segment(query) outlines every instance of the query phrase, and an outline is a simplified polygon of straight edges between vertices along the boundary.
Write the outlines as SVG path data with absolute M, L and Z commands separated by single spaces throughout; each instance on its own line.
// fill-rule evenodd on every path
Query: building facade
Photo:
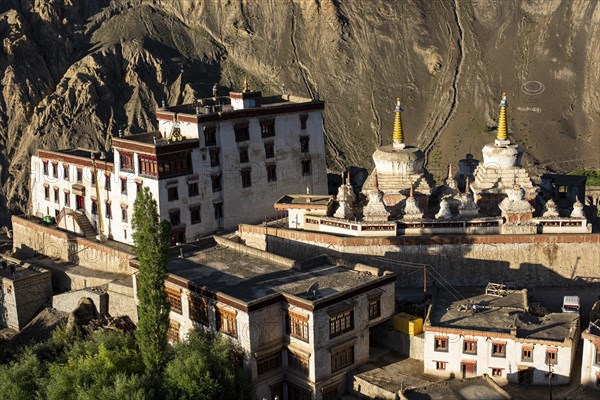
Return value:
M 105 155 L 82 149 L 55 151 L 40 150 L 32 158 L 31 213 L 39 217 L 48 216 L 55 217 L 60 227 L 88 236 L 99 234 L 120 242 L 132 243 L 131 221 L 136 193 L 142 187 L 148 187 L 157 201 L 161 218 L 169 220 L 173 227 L 173 243 L 191 241 L 222 229 L 233 229 L 241 222 L 259 222 L 274 215 L 272 204 L 283 194 L 292 192 L 325 192 L 327 188 L 322 112 L 324 108 L 323 101 L 287 96 L 262 97 L 261 93 L 247 90 L 239 93 L 233 92 L 228 96 L 200 99 L 193 104 L 158 109 L 159 131 L 115 137 L 112 142 L 113 153 Z
M 590 322 L 589 328 L 582 333 L 583 347 L 581 377 L 581 384 L 600 389 L 600 318 Z
M 443 294 L 438 289 L 425 322 L 424 372 L 431 374 L 446 377 L 468 378 L 487 374 L 499 382 L 548 384 L 550 378 L 553 384 L 562 385 L 569 383 L 579 335 L 579 315 L 568 313 L 549 314 L 543 317 L 536 317 L 528 314 L 527 290 L 515 291 L 501 297 L 484 294 L 476 294 L 476 291 L 469 292 L 470 296 L 465 295 L 465 300 L 451 301 L 449 293 Z
M 337 266 L 328 258 L 322 256 L 301 263 L 248 247 L 230 240 L 216 237 L 199 243 L 198 247 L 183 244 L 180 254 L 170 262 L 166 288 L 171 307 L 171 326 L 169 337 L 172 341 L 183 340 L 192 329 L 206 329 L 224 334 L 241 347 L 245 354 L 244 362 L 252 377 L 256 399 L 305 399 L 310 400 L 333 399 L 346 392 L 346 373 L 369 360 L 370 328 L 387 320 L 394 314 L 395 276 L 365 265 L 357 264 L 341 267 Z M 131 267 L 138 268 L 134 259 Z
M 51 272 L 42 268 L 26 263 L 9 256 L 0 256 L 0 327 L 7 327 L 19 331 L 27 325 L 48 300 L 52 298 L 52 289 Z

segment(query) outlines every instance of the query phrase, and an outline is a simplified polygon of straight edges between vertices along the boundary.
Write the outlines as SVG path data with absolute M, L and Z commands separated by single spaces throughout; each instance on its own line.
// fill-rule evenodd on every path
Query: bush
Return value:
M 187 342 L 176 345 L 174 350 L 175 354 L 173 359 L 167 364 L 165 371 L 165 388 L 168 398 L 177 399 L 219 400 L 238 399 L 250 399 L 251 383 L 243 368 L 241 354 L 239 350 L 234 347 L 230 341 L 221 335 L 214 337 L 207 333 L 201 332 L 193 332 L 188 338 Z

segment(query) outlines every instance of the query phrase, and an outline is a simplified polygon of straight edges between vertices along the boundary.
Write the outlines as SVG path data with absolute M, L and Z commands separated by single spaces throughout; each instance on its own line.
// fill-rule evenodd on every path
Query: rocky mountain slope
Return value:
M 77 146 L 105 149 L 110 146 L 110 138 L 121 126 L 129 133 L 155 128 L 154 109 L 164 100 L 170 105 L 209 95 L 214 81 L 225 88 L 239 88 L 244 76 L 266 93 L 286 92 L 308 96 L 319 96 L 327 102 L 325 120 L 330 169 L 338 171 L 349 165 L 371 166 L 370 156 L 376 146 L 390 141 L 394 98 L 402 97 L 407 141 L 426 150 L 430 170 L 442 176 L 448 164 L 472 151 L 478 157 L 483 144 L 492 140 L 500 91 L 508 93 L 510 124 L 514 139 L 526 147 L 526 165 L 532 168 L 565 171 L 580 168 L 598 168 L 600 150 L 600 5 L 594 0 L 461 1 L 457 0 L 350 1 L 336 0 L 83 0 L 3 0 L 0 4 L 0 209 L 26 210 L 29 176 L 29 155 L 39 147 L 58 148 Z M 8 212 L 2 211 L 0 224 L 7 222 Z

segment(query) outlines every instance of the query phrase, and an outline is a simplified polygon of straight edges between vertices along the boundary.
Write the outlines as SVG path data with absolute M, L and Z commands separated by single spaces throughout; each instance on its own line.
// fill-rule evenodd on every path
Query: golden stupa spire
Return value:
M 250 91 L 247 79 L 247 76 L 245 76 L 244 79 L 243 91 L 245 92 L 249 92 Z
M 402 109 L 400 103 L 400 99 L 398 98 L 396 99 L 395 116 L 393 134 L 393 148 L 404 148 L 405 146 L 404 142 L 404 138 L 402 126 L 401 113 Z
M 506 111 L 507 105 L 506 96 L 506 92 L 502 92 L 502 98 L 500 104 L 499 116 L 498 121 L 497 137 L 496 139 L 500 141 L 506 141 L 508 138 L 507 124 Z

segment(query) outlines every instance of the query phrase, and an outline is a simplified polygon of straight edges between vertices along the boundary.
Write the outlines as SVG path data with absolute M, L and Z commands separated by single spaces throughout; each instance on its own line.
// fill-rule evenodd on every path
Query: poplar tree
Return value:
M 167 274 L 167 268 L 171 231 L 171 227 L 168 221 L 160 221 L 157 208 L 157 204 L 148 188 L 144 187 L 137 195 L 134 205 L 134 211 L 132 223 L 135 253 L 139 261 L 139 272 L 137 278 L 137 291 L 139 303 L 138 310 L 138 322 L 136 337 L 147 373 L 150 377 L 161 373 L 168 360 L 167 333 L 169 326 L 169 319 L 170 305 L 167 300 L 164 284 Z

